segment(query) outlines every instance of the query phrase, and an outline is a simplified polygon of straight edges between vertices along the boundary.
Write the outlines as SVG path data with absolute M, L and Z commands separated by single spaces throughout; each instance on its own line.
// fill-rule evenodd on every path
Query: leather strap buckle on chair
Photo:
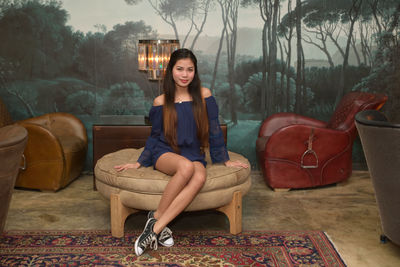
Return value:
M 22 166 L 18 167 L 22 170 L 26 170 L 26 159 L 24 154 L 22 154 L 22 162 L 23 162 Z
M 303 154 L 301 158 L 301 168 L 309 169 L 310 168 L 318 168 L 318 157 L 316 153 L 312 148 L 312 144 L 314 136 L 314 130 L 315 129 L 311 128 L 311 132 L 309 136 L 308 143 L 308 147 L 306 151 Z M 313 155 L 316 161 L 316 164 L 314 165 L 304 165 L 304 157 L 309 154 L 312 155 Z

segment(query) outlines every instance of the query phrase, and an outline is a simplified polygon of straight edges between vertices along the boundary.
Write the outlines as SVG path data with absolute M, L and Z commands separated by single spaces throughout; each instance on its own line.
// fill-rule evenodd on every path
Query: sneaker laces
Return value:
M 166 238 L 170 238 L 172 234 L 172 232 L 169 228 L 165 227 L 160 234 L 159 239 L 162 240 Z
M 145 238 L 141 244 L 143 247 L 147 247 L 149 245 L 151 249 L 156 250 L 158 249 L 157 238 L 155 237 L 156 236 L 151 234 L 149 235 Z

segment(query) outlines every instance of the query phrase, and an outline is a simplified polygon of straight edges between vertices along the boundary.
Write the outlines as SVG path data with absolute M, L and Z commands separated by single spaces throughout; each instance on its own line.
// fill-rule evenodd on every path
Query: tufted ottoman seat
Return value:
M 171 177 L 153 169 L 153 166 L 136 169 L 130 169 L 120 172 L 114 171 L 114 166 L 128 162 L 136 162 L 143 149 L 125 149 L 112 153 L 106 155 L 97 161 L 95 168 L 96 186 L 98 191 L 105 197 L 110 200 L 111 218 L 111 228 L 112 236 L 121 237 L 124 235 L 124 225 L 126 218 L 131 214 L 143 210 L 156 210 L 164 190 Z M 235 234 L 242 232 L 242 196 L 246 194 L 251 186 L 250 169 L 236 168 L 230 168 L 226 167 L 222 164 L 212 164 L 208 155 L 206 156 L 207 166 L 207 180 L 202 189 L 185 211 L 196 211 L 210 209 L 216 209 L 222 212 L 228 217 L 230 225 L 230 233 Z M 229 152 L 230 160 L 239 160 L 250 165 L 247 159 L 237 153 Z

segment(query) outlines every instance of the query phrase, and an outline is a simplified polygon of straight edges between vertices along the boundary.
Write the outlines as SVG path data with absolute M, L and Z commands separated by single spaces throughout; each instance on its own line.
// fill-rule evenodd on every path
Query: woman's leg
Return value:
M 203 165 L 198 162 L 192 162 L 177 154 L 168 152 L 159 157 L 156 163 L 156 168 L 161 171 L 172 176 L 164 192 L 155 216 L 159 220 L 150 219 L 146 222 L 146 226 L 142 233 L 135 242 L 135 252 L 139 257 L 149 245 L 153 249 L 157 249 L 157 236 L 166 226 L 172 220 L 189 205 L 195 196 L 202 187 L 206 179 L 206 171 Z
M 168 197 L 162 198 L 159 205 L 165 210 L 160 213 L 158 220 L 155 224 L 153 230 L 156 233 L 160 233 L 161 230 L 178 215 L 188 206 L 203 186 L 206 180 L 206 170 L 203 164 L 199 162 L 192 162 L 188 161 L 193 164 L 192 165 L 194 169 L 192 175 L 189 180 L 186 184 L 180 183 L 176 183 L 180 188 L 169 188 L 170 184 L 176 175 L 179 171 L 177 170 L 175 174 L 172 178 L 165 191 L 169 190 Z M 163 159 L 161 162 L 157 161 L 156 168 L 163 172 L 170 170 L 171 166 L 165 166 L 167 165 L 171 165 L 171 162 L 165 162 Z M 162 203 L 163 199 L 166 199 L 169 204 Z M 170 203 L 171 198 L 174 193 L 175 196 Z
M 155 218 L 158 219 L 166 210 L 171 203 L 193 176 L 195 168 L 193 162 L 192 162 L 184 157 L 174 153 L 168 152 L 159 157 L 156 163 L 155 167 L 162 172 L 172 176 L 164 191 L 161 199 L 157 209 L 154 214 Z

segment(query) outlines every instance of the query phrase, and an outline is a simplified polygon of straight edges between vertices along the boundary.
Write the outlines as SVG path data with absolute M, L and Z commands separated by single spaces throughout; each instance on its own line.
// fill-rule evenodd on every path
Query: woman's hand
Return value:
M 119 172 L 124 170 L 132 168 L 137 169 L 142 165 L 138 162 L 134 162 L 136 163 L 130 163 L 114 166 L 114 169 Z
M 240 162 L 241 161 L 233 161 L 229 160 L 224 163 L 225 165 L 225 166 L 229 167 L 233 167 L 240 168 L 240 167 L 244 168 L 248 168 L 248 164 Z

